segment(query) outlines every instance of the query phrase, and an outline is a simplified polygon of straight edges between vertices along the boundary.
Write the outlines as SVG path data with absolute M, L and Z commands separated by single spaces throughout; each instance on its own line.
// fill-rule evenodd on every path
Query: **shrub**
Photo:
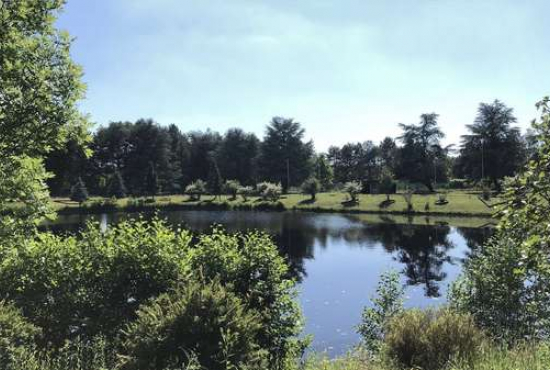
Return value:
M 414 211 L 413 198 L 413 192 L 410 190 L 408 190 L 403 193 L 403 195 L 404 199 L 407 205 L 407 212 L 412 212 Z
M 443 205 L 448 204 L 447 196 L 448 196 L 447 192 L 441 192 L 438 194 L 438 198 L 436 202 L 435 201 L 436 205 Z
M 446 309 L 436 310 L 409 310 L 395 316 L 389 321 L 384 339 L 384 344 L 387 355 L 398 363 L 404 368 L 420 368 L 426 370 L 434 370 L 441 369 L 452 361 L 471 362 L 475 359 L 483 342 L 482 332 L 476 327 L 471 316 L 457 313 Z
M 191 238 L 188 232 L 175 233 L 159 220 L 149 222 L 139 221 L 123 222 L 102 232 L 98 225 L 91 225 L 78 236 L 58 236 L 45 232 L 33 239 L 25 240 L 5 251 L 0 269 L 0 299 L 10 299 L 32 323 L 43 329 L 44 341 L 59 346 L 68 338 L 79 336 L 90 338 L 98 334 L 112 334 L 125 322 L 132 319 L 139 305 L 150 298 L 168 290 L 187 271 L 185 262 Z
M 349 195 L 351 201 L 356 202 L 358 201 L 358 196 L 361 191 L 362 187 L 360 182 L 354 181 L 350 182 L 348 182 L 344 184 L 343 190 Z
M 254 189 L 251 187 L 249 186 L 239 187 L 238 193 L 242 198 L 244 202 L 248 201 L 248 198 L 254 194 Z
M 491 199 L 492 195 L 490 187 L 484 186 L 482 190 L 482 198 L 486 201 L 492 200 Z
M 236 200 L 238 192 L 241 187 L 240 183 L 236 180 L 229 180 L 225 182 L 224 186 L 224 190 L 226 194 L 230 195 L 232 200 Z
M 451 189 L 462 189 L 466 188 L 468 184 L 466 179 L 451 179 L 448 184 L 448 187 Z
M 299 351 L 303 349 L 303 343 L 297 340 L 296 336 L 301 330 L 302 319 L 299 307 L 294 299 L 296 293 L 294 288 L 295 282 L 288 279 L 288 266 L 280 255 L 278 249 L 269 236 L 259 233 L 250 233 L 246 235 L 228 235 L 216 228 L 211 235 L 201 235 L 189 258 L 189 268 L 193 271 L 201 271 L 204 279 L 208 280 L 219 279 L 220 283 L 226 286 L 230 284 L 230 289 L 236 296 L 244 301 L 249 308 L 259 313 L 262 326 L 257 335 L 257 343 L 264 349 L 268 351 L 269 361 L 272 367 L 280 366 L 282 361 L 294 356 L 300 355 Z
M 305 180 L 301 187 L 302 193 L 310 195 L 312 200 L 315 200 L 316 196 L 316 194 L 320 191 L 321 185 L 319 181 L 316 178 L 312 177 L 306 180 Z
M 200 200 L 201 196 L 206 193 L 206 183 L 200 179 L 195 181 L 189 185 L 185 188 L 185 193 L 189 195 L 191 200 L 195 200 L 196 201 Z
M 78 177 L 76 183 L 72 186 L 71 191 L 70 198 L 71 200 L 79 203 L 80 204 L 86 201 L 89 197 L 88 192 L 84 183 L 81 177 Z
M 264 182 L 257 184 L 257 190 L 262 199 L 268 201 L 278 201 L 282 193 L 282 189 L 281 184 L 276 184 L 268 182 Z
M 388 203 L 391 199 L 390 198 L 390 194 L 395 194 L 397 188 L 396 183 L 395 183 L 390 175 L 386 173 L 382 178 L 380 183 L 379 186 L 379 192 L 385 194 L 386 194 L 386 199 Z
M 377 291 L 377 296 L 371 299 L 373 306 L 364 309 L 362 315 L 362 322 L 358 327 L 358 332 L 362 338 L 362 343 L 368 351 L 373 352 L 378 351 L 385 332 L 385 328 L 389 320 L 395 315 L 403 310 L 403 300 L 404 290 L 399 281 L 399 274 L 393 270 L 382 275 L 378 284 Z
M 19 357 L 23 357 L 28 349 L 31 351 L 35 348 L 35 342 L 41 333 L 39 328 L 28 322 L 22 317 L 20 312 L 14 307 L 2 301 L 0 303 L 0 363 L 3 369 L 11 369 L 14 364 L 14 360 Z
M 245 304 L 232 293 L 226 290 L 216 281 L 205 284 L 193 282 L 181 286 L 169 294 L 163 294 L 152 302 L 140 308 L 137 315 L 137 320 L 129 325 L 123 335 L 123 370 L 152 370 L 170 368 L 179 368 L 188 364 L 194 354 L 202 368 L 213 370 L 224 370 L 230 368 L 238 368 L 244 363 L 249 368 L 263 368 L 264 353 L 256 342 L 261 325 L 259 315 L 255 312 L 247 309 Z

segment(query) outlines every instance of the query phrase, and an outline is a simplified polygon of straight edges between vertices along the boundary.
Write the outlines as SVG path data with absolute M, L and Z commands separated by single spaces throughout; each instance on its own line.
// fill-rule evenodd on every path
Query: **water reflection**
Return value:
M 184 225 L 195 232 L 206 232 L 215 224 L 221 225 L 231 232 L 254 230 L 261 230 L 272 235 L 282 254 L 289 262 L 291 276 L 300 282 L 300 298 L 306 319 L 306 332 L 314 334 L 313 348 L 317 350 L 327 350 L 330 356 L 341 354 L 358 340 L 354 327 L 359 323 L 362 308 L 369 303 L 369 297 L 374 293 L 380 273 L 390 268 L 401 271 L 403 283 L 407 285 L 408 306 L 423 306 L 441 302 L 440 297 L 444 297 L 448 285 L 460 272 L 462 262 L 468 258 L 473 248 L 478 248 L 492 233 L 491 228 L 453 227 L 442 221 L 428 218 L 403 218 L 398 222 L 393 218 L 381 216 L 286 213 L 185 211 L 162 214 L 170 224 Z M 61 216 L 56 223 L 44 226 L 56 232 L 76 231 L 88 220 L 100 221 L 104 225 L 137 215 L 116 214 L 90 217 Z M 481 226 L 487 221 L 480 221 Z

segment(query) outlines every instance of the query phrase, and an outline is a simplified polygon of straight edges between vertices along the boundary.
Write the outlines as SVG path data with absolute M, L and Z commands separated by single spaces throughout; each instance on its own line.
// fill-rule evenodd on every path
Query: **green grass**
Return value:
M 265 202 L 255 197 L 251 197 L 245 202 L 240 197 L 234 201 L 228 196 L 221 196 L 216 199 L 212 196 L 203 196 L 200 201 L 190 201 L 186 195 L 157 196 L 153 202 L 143 204 L 139 206 L 134 205 L 127 199 L 120 199 L 108 207 L 95 205 L 102 198 L 93 198 L 86 202 L 81 211 L 86 213 L 96 211 L 104 211 L 109 207 L 115 210 L 133 210 L 138 211 L 153 208 L 184 209 L 200 209 L 283 210 L 299 210 L 321 212 L 367 213 L 373 214 L 408 215 L 406 199 L 400 194 L 391 195 L 392 203 L 385 206 L 386 196 L 361 194 L 358 198 L 358 203 L 349 202 L 346 194 L 335 192 L 317 194 L 316 201 L 311 201 L 309 196 L 298 194 L 284 194 L 278 202 Z M 495 210 L 480 201 L 478 193 L 463 191 L 454 191 L 447 194 L 447 204 L 441 205 L 435 204 L 438 199 L 437 194 L 421 195 L 412 195 L 413 215 L 448 216 L 470 216 L 491 217 Z M 51 201 L 57 211 L 68 213 L 79 211 L 78 204 L 67 199 L 55 198 Z M 498 203 L 498 199 L 492 199 L 491 204 Z

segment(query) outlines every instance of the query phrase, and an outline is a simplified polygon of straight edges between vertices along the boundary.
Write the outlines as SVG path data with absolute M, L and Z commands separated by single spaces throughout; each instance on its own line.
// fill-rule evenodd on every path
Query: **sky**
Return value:
M 290 117 L 301 123 L 318 151 L 325 151 L 329 146 L 369 140 L 378 142 L 386 136 L 399 136 L 398 123 L 417 123 L 421 113 L 438 113 L 446 144 L 458 143 L 466 125 L 473 123 L 479 103 L 499 99 L 515 110 L 519 126 L 525 129 L 537 114 L 534 103 L 550 93 L 550 0 L 160 0 L 69 0 L 57 24 L 75 38 L 72 51 L 75 61 L 83 66 L 88 90 L 81 107 L 98 126 L 114 121 L 134 121 L 140 118 L 151 118 L 163 125 L 175 123 L 184 131 L 212 129 L 221 132 L 235 126 L 262 136 L 272 116 Z

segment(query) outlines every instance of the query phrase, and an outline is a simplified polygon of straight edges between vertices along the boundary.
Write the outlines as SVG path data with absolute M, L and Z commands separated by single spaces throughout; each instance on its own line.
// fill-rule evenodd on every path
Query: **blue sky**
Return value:
M 440 123 L 447 135 L 446 143 L 457 143 L 467 124 L 473 122 L 479 102 L 489 102 L 497 98 L 514 108 L 521 127 L 526 128 L 536 115 L 534 103 L 543 96 L 550 94 L 550 1 L 542 0 L 225 0 L 69 0 L 58 24 L 76 38 L 73 48 L 74 59 L 84 67 L 88 93 L 82 107 L 98 125 L 112 121 L 151 118 L 162 124 L 177 123 L 183 131 L 213 129 L 221 132 L 237 126 L 262 136 L 271 117 L 277 115 L 292 117 L 303 124 L 308 138 L 314 139 L 317 150 L 326 150 L 329 146 L 399 135 L 398 122 L 415 123 L 422 112 L 440 113 Z

